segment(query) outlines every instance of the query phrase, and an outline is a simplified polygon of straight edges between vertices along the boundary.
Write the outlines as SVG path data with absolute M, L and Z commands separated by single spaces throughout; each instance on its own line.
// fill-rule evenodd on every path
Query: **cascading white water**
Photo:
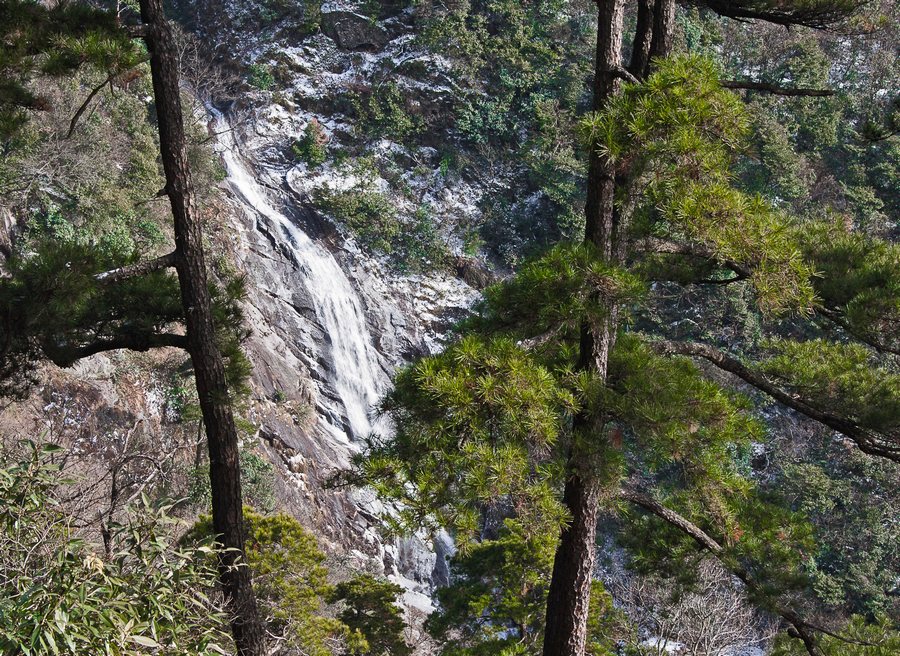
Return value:
M 282 231 L 286 247 L 290 248 L 300 266 L 297 283 L 305 286 L 314 302 L 314 311 L 321 326 L 328 336 L 333 370 L 328 372 L 329 379 L 342 401 L 352 434 L 347 437 L 359 439 L 371 433 L 370 411 L 379 399 L 382 378 L 376 352 L 372 344 L 359 297 L 345 274 L 327 248 L 316 243 L 267 199 L 267 193 L 248 168 L 221 113 L 211 109 L 218 132 L 223 135 L 219 142 L 229 185 L 248 212 L 254 212 L 268 219 Z M 331 430 L 343 428 L 329 426 Z

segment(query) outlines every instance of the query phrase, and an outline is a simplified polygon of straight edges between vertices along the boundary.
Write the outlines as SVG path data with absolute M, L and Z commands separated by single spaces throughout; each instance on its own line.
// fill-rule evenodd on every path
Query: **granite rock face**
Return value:
M 342 237 L 304 201 L 302 193 L 292 186 L 292 168 L 263 159 L 268 147 L 265 124 L 261 121 L 252 130 L 227 128 L 228 116 L 216 115 L 210 128 L 223 135 L 218 145 L 228 175 L 224 185 L 232 206 L 228 229 L 237 266 L 247 277 L 248 296 L 246 311 L 253 334 L 246 345 L 253 364 L 254 399 L 251 420 L 261 427 L 258 437 L 278 469 L 280 501 L 317 534 L 329 552 L 347 555 L 361 567 L 385 574 L 405 587 L 408 606 L 427 611 L 434 587 L 448 580 L 446 558 L 453 550 L 446 536 L 415 535 L 385 543 L 378 530 L 380 514 L 391 511 L 362 490 L 337 490 L 328 486 L 332 477 L 348 465 L 371 432 L 390 432 L 390 425 L 375 416 L 374 407 L 389 388 L 394 370 L 414 357 L 440 349 L 446 331 L 467 312 L 479 294 L 450 271 L 410 277 L 398 275 Z
M 390 38 L 388 32 L 376 22 L 371 19 L 349 11 L 335 11 L 323 13 L 321 20 L 321 30 L 329 37 L 343 50 L 362 50 L 379 51 L 389 42 Z

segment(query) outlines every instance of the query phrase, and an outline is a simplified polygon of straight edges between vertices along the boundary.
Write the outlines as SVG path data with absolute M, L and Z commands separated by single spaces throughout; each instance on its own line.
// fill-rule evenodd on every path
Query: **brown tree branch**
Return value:
M 800 87 L 796 88 L 786 87 L 768 83 L 745 80 L 724 80 L 719 83 L 722 87 L 731 89 L 763 91 L 776 95 L 791 96 L 824 97 L 833 96 L 836 92 L 833 90 L 826 89 L 804 88 Z
M 839 310 L 822 306 L 816 307 L 816 312 L 838 326 L 854 338 L 877 350 L 877 351 L 894 355 L 900 355 L 900 349 L 895 348 L 888 346 L 869 336 L 857 330 L 847 321 Z
M 789 8 L 791 3 L 784 3 L 786 8 L 779 8 L 779 3 L 771 3 L 770 7 L 762 3 L 757 3 L 746 0 L 742 1 L 722 0 L 693 0 L 694 4 L 705 6 L 723 17 L 748 20 L 760 20 L 788 27 L 801 26 L 824 30 L 832 29 L 865 3 L 868 0 L 858 0 L 851 7 L 836 3 L 832 6 L 812 7 L 807 9 L 799 8 Z
M 102 89 L 106 85 L 111 82 L 116 75 L 116 73 L 110 73 L 104 80 L 91 91 L 85 100 L 76 112 L 71 120 L 69 129 L 66 135 L 67 140 L 72 136 L 77 126 L 79 120 L 93 99 Z
M 112 338 L 101 339 L 91 343 L 75 347 L 48 343 L 42 344 L 42 349 L 49 360 L 58 366 L 65 368 L 73 365 L 76 361 L 99 353 L 122 349 L 145 352 L 153 348 L 170 347 L 187 348 L 187 336 L 170 333 L 136 333 L 118 335 Z
M 607 71 L 614 76 L 618 78 L 622 79 L 628 82 L 637 84 L 641 81 L 637 77 L 624 67 L 620 66 L 614 66 Z
M 660 503 L 644 492 L 631 488 L 622 488 L 619 493 L 619 497 L 640 507 L 663 520 L 694 540 L 701 548 L 709 552 L 750 590 L 756 589 L 756 584 L 751 573 L 745 568 L 722 558 L 724 550 L 720 544 L 699 527 L 678 513 Z M 869 645 L 873 644 L 846 637 L 804 619 L 795 611 L 776 602 L 772 609 L 790 624 L 804 644 L 810 656 L 824 656 L 810 630 L 818 632 L 851 644 Z
M 680 342 L 665 340 L 656 340 L 649 343 L 659 353 L 667 355 L 681 355 L 703 358 L 719 368 L 733 374 L 745 382 L 786 406 L 844 435 L 855 442 L 864 453 L 881 457 L 900 462 L 900 448 L 884 445 L 877 434 L 844 417 L 839 416 L 815 407 L 803 399 L 790 394 L 758 372 L 752 370 L 735 358 L 716 348 L 705 344 L 690 342 Z
M 77 126 L 79 120 L 90 104 L 93 99 L 107 84 L 111 85 L 114 79 L 128 71 L 118 71 L 111 73 L 98 85 L 93 89 L 79 108 L 71 120 L 68 132 L 67 131 L 66 138 L 71 138 Z M 145 58 L 143 61 L 147 61 Z
M 680 242 L 653 237 L 644 237 L 636 242 L 634 246 L 638 251 L 665 254 L 673 254 L 715 261 L 732 271 L 743 279 L 748 278 L 752 275 L 752 269 L 746 265 L 735 261 L 720 259 L 714 250 L 705 244 L 694 242 Z
M 99 273 L 95 275 L 95 279 L 99 282 L 106 284 L 114 283 L 129 278 L 147 274 L 162 269 L 174 267 L 176 262 L 176 256 L 175 251 L 154 259 L 137 263 Z

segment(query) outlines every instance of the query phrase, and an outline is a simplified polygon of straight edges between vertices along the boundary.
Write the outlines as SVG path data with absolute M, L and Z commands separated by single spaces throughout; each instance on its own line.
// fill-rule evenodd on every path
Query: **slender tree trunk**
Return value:
M 653 32 L 653 17 L 655 0 L 639 0 L 636 29 L 631 56 L 628 67 L 629 72 L 639 79 L 644 77 L 649 63 L 651 43 Z
M 648 73 L 653 60 L 666 57 L 672 49 L 674 35 L 675 13 L 675 0 L 655 0 L 655 6 L 653 14 L 653 27 L 649 55 L 650 61 L 648 66 L 639 77 L 645 77 Z
M 596 536 L 601 485 L 595 474 L 591 454 L 580 450 L 576 438 L 568 467 L 563 501 L 572 516 L 571 522 L 562 530 L 556 554 L 548 597 L 543 656 L 582 656 L 586 647 L 588 610 L 596 547 Z M 586 202 L 585 240 L 597 248 L 602 257 L 610 261 L 619 259 L 619 231 L 614 202 L 616 179 L 614 168 L 591 147 Z M 617 91 L 619 84 L 618 70 L 621 56 L 624 7 L 624 0 L 597 0 L 598 24 L 593 107 L 599 111 Z M 614 340 L 617 312 L 611 307 L 608 318 L 599 325 L 582 326 L 580 365 L 602 378 L 606 376 L 608 356 Z M 591 429 L 592 417 L 579 415 L 575 420 L 574 431 L 576 435 Z
M 244 549 L 238 438 L 228 392 L 223 359 L 216 341 L 200 223 L 196 214 L 195 199 L 185 141 L 176 53 L 171 29 L 165 18 L 161 0 L 140 0 L 141 18 L 147 29 L 147 40 L 151 55 L 151 69 L 159 128 L 161 152 L 166 178 L 166 190 L 171 203 L 175 230 L 175 266 L 178 274 L 187 330 L 188 348 L 193 364 L 197 389 L 209 448 L 213 527 L 223 548 L 219 553 L 218 565 L 220 578 L 232 618 L 232 630 L 239 656 L 262 656 L 265 652 L 265 632 L 259 616 L 249 568 L 242 564 Z

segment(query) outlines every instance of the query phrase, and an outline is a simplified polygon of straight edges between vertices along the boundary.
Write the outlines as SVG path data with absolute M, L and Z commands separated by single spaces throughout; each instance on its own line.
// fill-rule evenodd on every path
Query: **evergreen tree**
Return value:
M 25 120 L 23 110 L 40 104 L 28 93 L 27 79 L 36 72 L 65 73 L 86 62 L 104 67 L 111 77 L 136 64 L 139 51 L 128 34 L 142 36 L 149 50 L 162 162 L 166 183 L 162 191 L 169 197 L 174 220 L 175 250 L 155 259 L 139 261 L 140 253 L 130 250 L 102 254 L 91 241 L 67 242 L 48 238 L 10 262 L 10 275 L 0 280 L 0 308 L 3 332 L 0 336 L 0 393 L 24 393 L 35 363 L 45 358 L 65 367 L 88 355 L 123 348 L 140 351 L 163 346 L 184 347 L 191 357 L 210 456 L 210 479 L 214 529 L 223 548 L 219 551 L 219 574 L 232 617 L 232 630 L 239 654 L 253 656 L 264 653 L 265 632 L 256 607 L 249 568 L 240 566 L 243 554 L 242 507 L 238 437 L 231 405 L 249 371 L 239 345 L 245 334 L 238 302 L 243 294 L 242 279 L 235 277 L 220 288 L 209 280 L 188 155 L 181 104 L 177 53 L 172 32 L 158 0 L 140 2 L 142 24 L 128 31 L 110 14 L 66 2 L 51 11 L 36 3 L 15 1 L 2 4 L 4 37 L 0 62 L 0 110 L 4 128 L 13 133 Z M 186 335 L 165 330 L 175 320 L 184 324 Z M 174 267 L 177 278 L 166 272 Z M 80 112 L 73 117 L 73 130 Z
M 811 654 L 821 654 L 815 633 L 821 629 L 795 607 L 802 578 L 802 554 L 810 545 L 810 525 L 760 492 L 739 462 L 764 430 L 752 415 L 754 397 L 739 396 L 709 379 L 709 364 L 846 438 L 866 453 L 896 461 L 900 455 L 896 403 L 898 391 L 890 371 L 889 335 L 880 330 L 894 320 L 897 267 L 889 264 L 869 278 L 863 252 L 893 252 L 891 244 L 849 233 L 828 243 L 816 236 L 836 226 L 796 223 L 780 208 L 738 188 L 731 170 L 750 122 L 739 99 L 720 84 L 718 69 L 697 58 L 660 59 L 671 45 L 672 3 L 655 3 L 635 38 L 658 57 L 641 64 L 643 46 L 634 48 L 629 72 L 620 63 L 623 3 L 599 3 L 597 68 L 594 85 L 594 111 L 583 123 L 590 158 L 584 246 L 561 246 L 520 270 L 514 279 L 488 291 L 479 315 L 460 330 L 465 336 L 440 355 L 427 358 L 401 373 L 384 407 L 398 427 L 394 439 L 374 443 L 359 463 L 361 476 L 386 497 L 402 500 L 406 508 L 394 522 L 400 528 L 430 523 L 452 527 L 463 551 L 480 538 L 488 516 L 514 516 L 536 534 L 561 531 L 548 597 L 544 655 L 584 654 L 598 519 L 631 504 L 650 516 L 629 514 L 635 557 L 661 566 L 692 557 L 697 547 L 715 555 L 745 584 L 752 599 L 784 618 Z M 661 293 L 699 285 L 747 289 L 764 323 L 788 325 L 790 338 L 738 345 L 741 358 L 708 343 L 671 339 L 671 328 L 651 319 Z M 858 3 L 783 3 L 705 3 L 725 15 L 820 27 L 846 16 Z M 852 240 L 858 245 L 841 247 L 844 260 L 814 251 Z M 823 331 L 821 341 L 797 339 L 806 330 Z M 819 276 L 826 263 L 836 277 Z M 867 344 L 847 345 L 854 336 Z
M 2 143 L 14 136 L 32 112 L 49 110 L 49 101 L 29 89 L 29 81 L 36 75 L 64 76 L 83 66 L 94 66 L 108 75 L 101 87 L 117 76 L 135 67 L 144 57 L 139 47 L 119 26 L 114 15 L 83 3 L 59 2 L 50 6 L 30 0 L 4 0 L 0 5 L 0 139 Z M 73 118 L 73 127 L 80 113 Z

